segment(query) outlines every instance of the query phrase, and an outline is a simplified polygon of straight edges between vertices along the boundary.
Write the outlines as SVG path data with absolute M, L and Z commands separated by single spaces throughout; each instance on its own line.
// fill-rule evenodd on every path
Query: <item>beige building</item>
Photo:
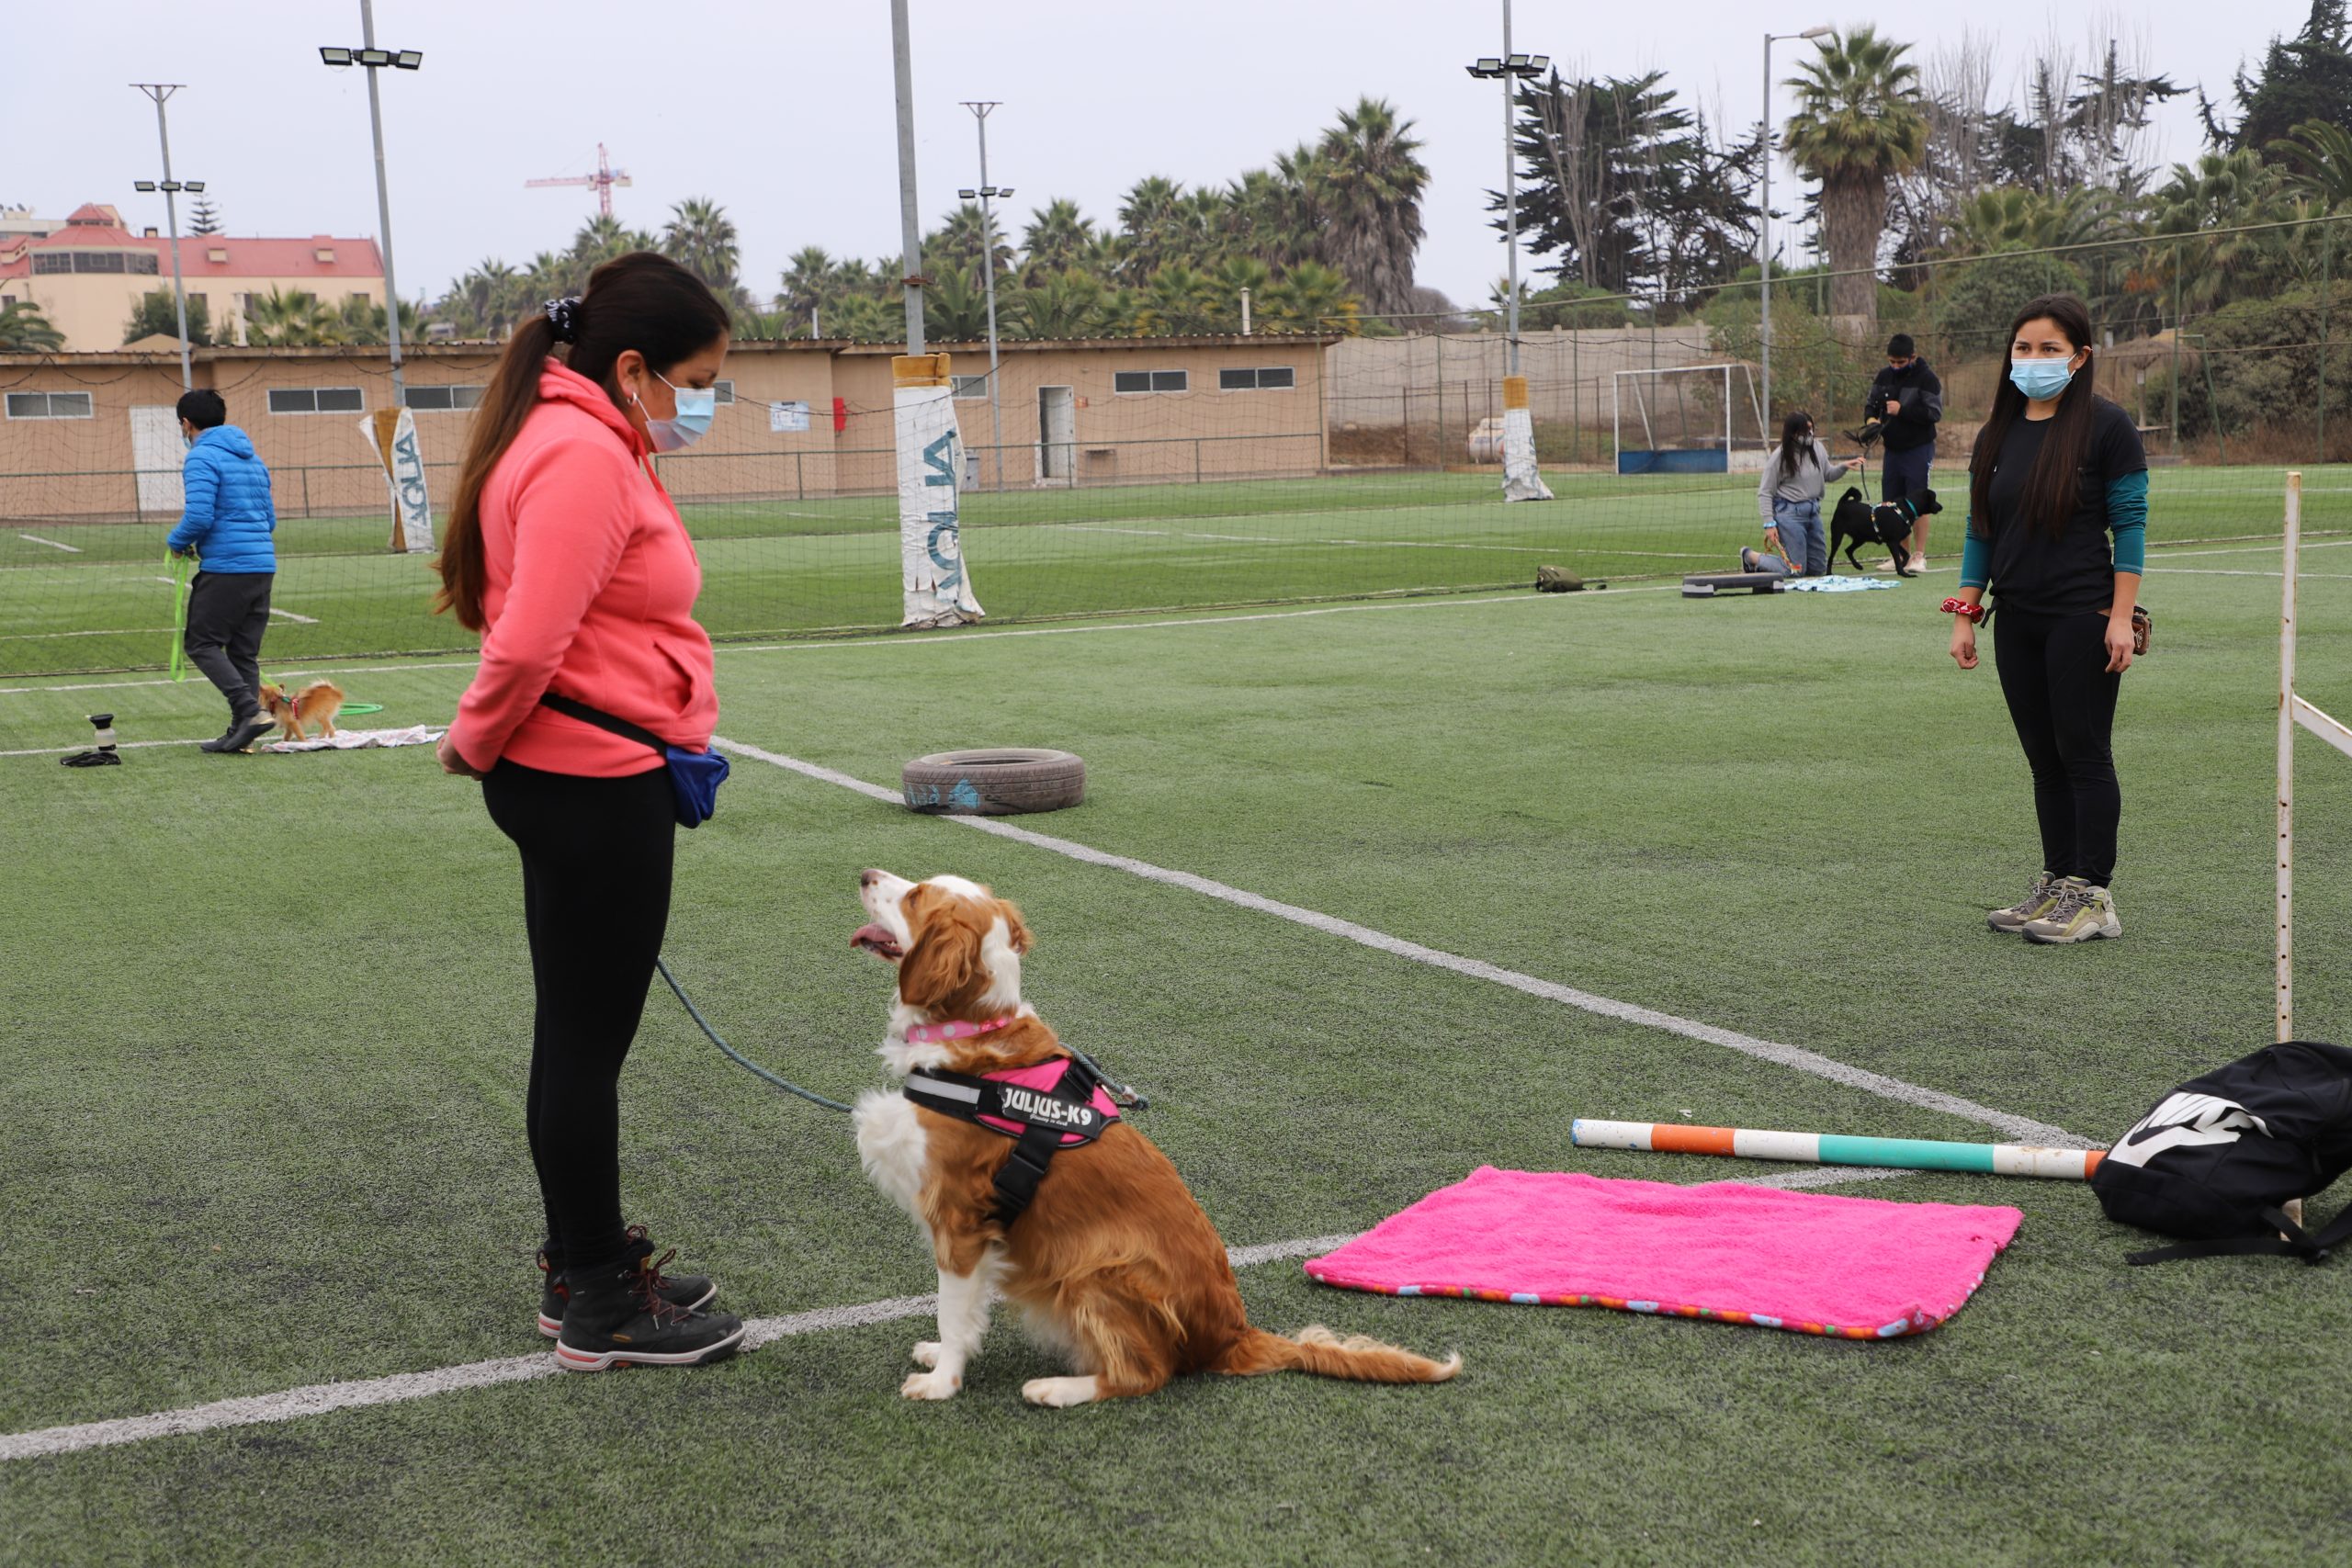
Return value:
M 173 288 L 171 241 L 151 226 L 134 233 L 113 207 L 91 204 L 42 233 L 29 218 L 13 229 L 0 227 L 0 305 L 28 301 L 63 335 L 68 352 L 100 352 L 122 344 L 126 326 L 145 293 Z M 380 255 L 373 240 L 314 236 L 306 240 L 184 235 L 179 240 L 181 276 L 192 306 L 203 302 L 216 342 L 243 343 L 256 297 L 301 291 L 314 295 L 332 312 L 356 299 L 380 307 L 385 298 Z
M 1003 344 L 992 404 L 985 345 L 951 344 L 956 405 L 974 487 L 1018 489 L 1294 477 L 1327 468 L 1325 336 L 1269 335 Z M 181 451 L 173 408 L 181 389 L 174 349 L 0 357 L 0 521 L 144 521 L 177 516 Z M 715 427 L 695 447 L 658 459 L 664 481 L 683 502 L 773 502 L 894 491 L 891 345 L 750 341 L 729 348 Z M 385 485 L 361 427 L 362 415 L 391 405 L 390 361 L 380 346 L 297 349 L 219 347 L 194 351 L 195 384 L 218 389 L 274 473 L 280 516 L 376 516 L 387 509 Z M 496 344 L 450 344 L 407 348 L 404 380 L 437 507 L 447 506 L 471 414 L 501 352 Z

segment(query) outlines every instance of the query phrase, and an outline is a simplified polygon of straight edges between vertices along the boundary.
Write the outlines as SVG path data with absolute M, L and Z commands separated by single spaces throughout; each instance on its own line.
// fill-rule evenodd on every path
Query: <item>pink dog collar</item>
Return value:
M 917 1044 L 934 1044 L 975 1037 L 1007 1027 L 1017 1021 L 1015 1015 L 1009 1015 L 978 1023 L 958 1021 L 945 1023 L 910 1026 L 906 1032 L 907 1042 Z

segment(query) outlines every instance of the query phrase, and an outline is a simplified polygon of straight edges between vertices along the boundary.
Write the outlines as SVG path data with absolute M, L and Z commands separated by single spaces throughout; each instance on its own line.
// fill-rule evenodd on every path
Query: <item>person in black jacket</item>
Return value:
M 1918 497 L 1929 488 L 1928 475 L 1942 412 L 1942 388 L 1939 378 L 1917 353 L 1911 336 L 1897 333 L 1887 344 L 1888 365 L 1876 375 L 1863 410 L 1865 421 L 1883 421 L 1883 460 L 1881 500 L 1886 502 Z M 1929 517 L 1922 514 L 1917 521 L 1909 546 L 1917 568 L 1925 564 Z

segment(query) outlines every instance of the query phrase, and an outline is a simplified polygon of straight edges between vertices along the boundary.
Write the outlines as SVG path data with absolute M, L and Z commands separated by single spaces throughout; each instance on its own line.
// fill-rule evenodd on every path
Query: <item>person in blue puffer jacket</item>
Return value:
M 166 541 L 172 553 L 200 559 L 189 593 L 184 644 L 187 656 L 229 701 L 232 720 L 224 735 L 199 746 L 208 752 L 243 752 L 272 727 L 260 706 L 259 652 L 268 620 L 276 565 L 273 537 L 276 520 L 269 472 L 243 431 L 226 423 L 227 406 L 219 392 L 209 389 L 186 392 L 175 408 L 189 447 L 183 468 L 186 513 Z

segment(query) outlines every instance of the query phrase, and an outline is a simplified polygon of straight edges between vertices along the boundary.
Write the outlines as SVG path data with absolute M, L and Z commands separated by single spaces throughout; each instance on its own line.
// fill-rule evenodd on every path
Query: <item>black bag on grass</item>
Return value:
M 2352 1167 L 2352 1049 L 2325 1043 L 2292 1042 L 2271 1045 L 2181 1085 L 2117 1141 L 2092 1174 L 2091 1183 L 2109 1219 L 2190 1241 L 2186 1245 L 2130 1255 L 2133 1265 L 2206 1256 L 2253 1254 L 2296 1256 L 2316 1263 L 2352 1236 L 2352 1207 L 2315 1235 L 2287 1216 L 2284 1204 L 2317 1195 Z

